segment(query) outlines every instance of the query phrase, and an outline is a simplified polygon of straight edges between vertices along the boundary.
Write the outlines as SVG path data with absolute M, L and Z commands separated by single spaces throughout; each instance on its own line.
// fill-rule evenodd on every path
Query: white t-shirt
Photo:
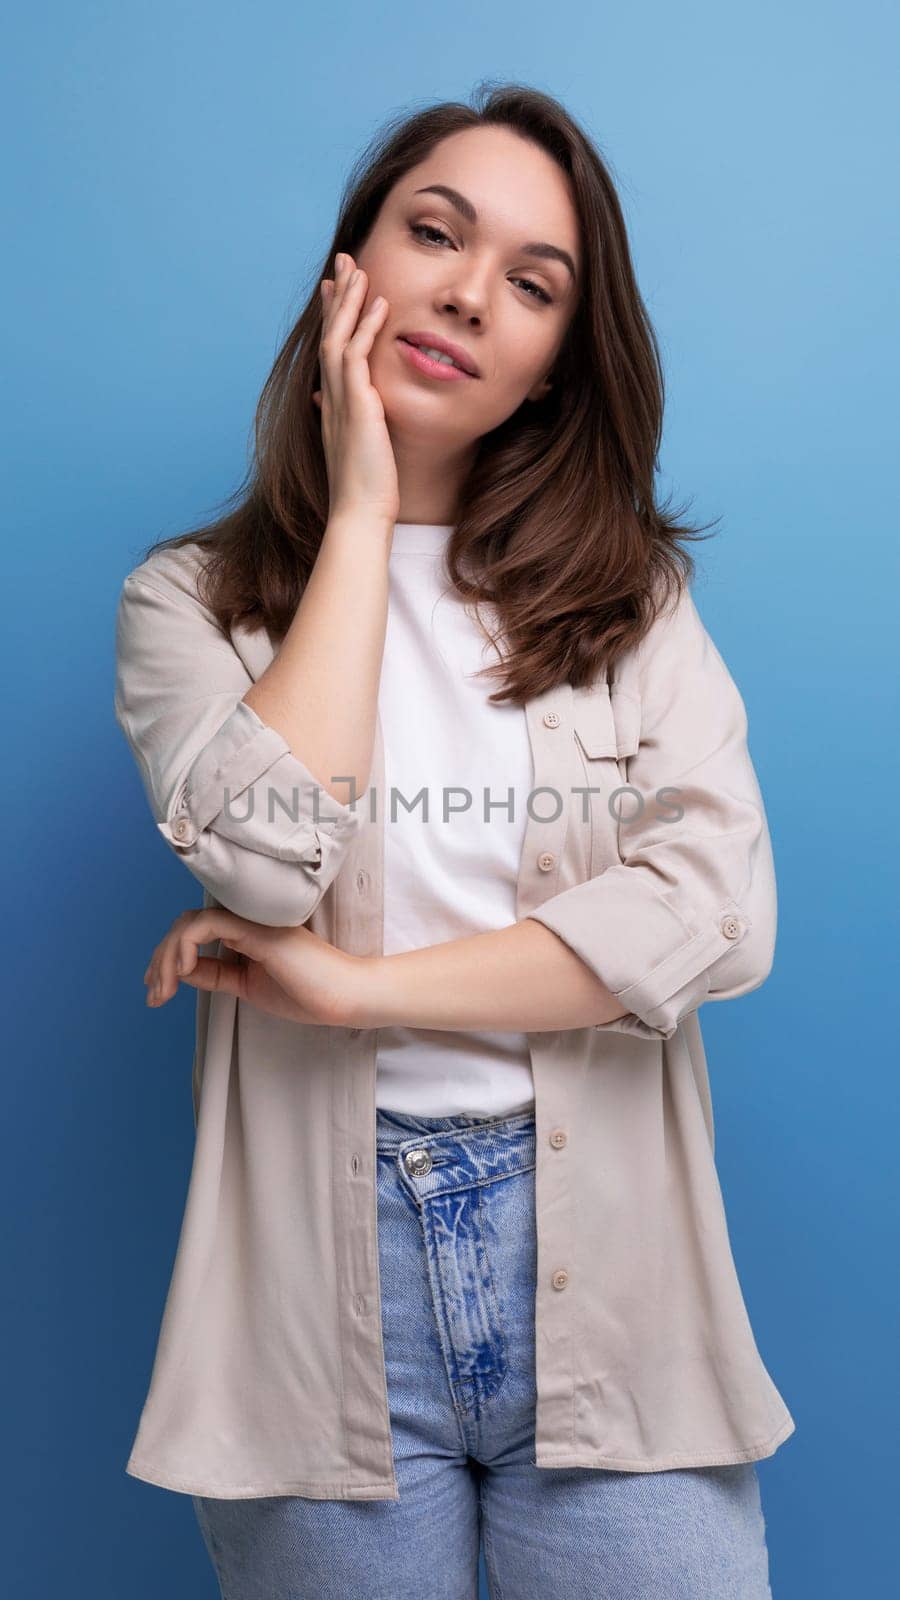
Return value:
M 385 785 L 377 800 L 384 831 L 384 954 L 394 954 L 508 926 L 516 921 L 516 889 L 527 817 L 526 802 L 533 782 L 531 752 L 523 707 L 487 703 L 500 680 L 473 676 L 499 657 L 443 573 L 443 554 L 453 526 L 396 523 L 389 563 L 389 606 L 378 703 L 384 741 Z M 506 1115 L 534 1107 L 534 1095 L 527 1035 L 519 1032 L 455 1031 L 389 1026 L 378 1031 L 376 1105 L 423 1116 Z M 481 612 L 490 628 L 496 627 L 496 612 L 482 604 Z

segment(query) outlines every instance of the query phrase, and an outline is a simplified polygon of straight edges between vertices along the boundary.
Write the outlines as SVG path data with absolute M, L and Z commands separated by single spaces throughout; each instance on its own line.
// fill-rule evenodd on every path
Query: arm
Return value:
M 244 697 L 253 683 L 240 657 L 199 598 L 184 561 L 170 560 L 136 569 L 123 583 L 116 619 L 115 716 L 134 754 L 159 831 L 195 878 L 223 905 L 238 915 L 271 926 L 298 926 L 308 919 L 341 866 L 361 821 L 357 807 L 340 802 L 293 748 L 281 728 L 267 722 Z M 384 548 L 359 529 L 360 558 L 387 567 Z M 319 608 L 327 604 L 327 585 L 320 584 L 308 614 L 317 639 L 322 637 Z M 368 750 L 350 749 L 351 772 L 368 769 L 373 733 Z M 361 673 L 356 704 L 365 707 L 377 688 Z M 346 566 L 333 543 L 329 574 L 335 584 Z M 336 776 L 348 769 L 319 744 L 315 760 L 332 762 Z M 368 654 L 373 658 L 379 607 L 373 605 Z M 294 721 L 277 711 L 272 714 L 297 737 L 302 716 Z M 289 697 L 285 673 L 273 680 L 276 696 Z M 309 721 L 314 722 L 320 707 L 309 701 Z M 339 659 L 349 659 L 340 633 Z M 364 715 L 350 710 L 358 728 Z
M 585 1026 L 622 1015 L 622 1007 L 582 961 L 563 941 L 538 923 L 526 918 L 508 927 L 384 957 L 360 958 L 360 977 L 349 1020 L 355 1025 L 375 1028 L 395 1025 L 440 1030 L 550 1031 Z
M 271 664 L 242 696 L 260 719 L 278 731 L 336 799 L 345 799 L 350 778 L 355 778 L 357 795 L 367 790 L 371 766 L 379 685 L 383 658 L 389 599 L 389 555 L 394 527 L 375 517 L 342 516 L 329 519 L 316 561 L 288 631 Z
M 747 743 L 747 718 L 741 695 L 700 618 L 688 589 L 658 617 L 637 650 L 642 720 L 640 747 L 628 766 L 628 782 L 640 792 L 642 810 L 634 794 L 626 791 L 618 800 L 620 863 L 553 897 L 528 914 L 562 939 L 609 989 L 625 1013 L 594 1026 L 658 1040 L 671 1037 L 682 1018 L 706 1001 L 741 996 L 762 984 L 772 968 L 776 935 L 777 903 L 773 857 L 764 806 Z M 668 785 L 679 791 L 655 798 Z

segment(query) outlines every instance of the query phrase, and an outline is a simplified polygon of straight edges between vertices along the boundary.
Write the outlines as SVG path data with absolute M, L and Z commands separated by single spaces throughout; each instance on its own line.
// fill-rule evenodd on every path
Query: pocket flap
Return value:
M 592 686 L 576 692 L 573 715 L 575 732 L 585 754 L 590 759 L 609 757 L 618 759 L 635 754 L 639 743 L 639 704 L 629 695 L 617 694 L 614 689 L 612 701 L 606 677 Z

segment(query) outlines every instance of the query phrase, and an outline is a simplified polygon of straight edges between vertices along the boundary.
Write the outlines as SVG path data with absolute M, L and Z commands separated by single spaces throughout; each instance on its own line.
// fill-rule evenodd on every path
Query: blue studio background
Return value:
M 113 712 L 113 619 L 121 581 L 151 541 L 207 518 L 243 476 L 257 395 L 326 248 L 346 170 L 387 114 L 468 93 L 482 78 L 525 81 L 559 96 L 597 139 L 621 191 L 642 289 L 664 353 L 668 397 L 661 483 L 701 521 L 722 517 L 720 534 L 697 548 L 699 609 L 743 692 L 779 870 L 780 933 L 774 972 L 759 992 L 702 1013 L 716 1111 L 717 1157 L 735 1257 L 759 1347 L 798 1427 L 760 1471 L 775 1600 L 884 1593 L 896 1558 L 896 923 L 897 664 L 893 644 L 898 571 L 895 466 L 897 212 L 888 205 L 899 150 L 891 103 L 897 42 L 886 3 L 715 4 L 460 4 L 450 13 L 401 2 L 317 10 L 281 3 L 35 4 L 7 25 L 3 101 L 7 242 L 3 264 L 7 719 L 13 728 L 7 781 L 6 1148 L 1 1166 L 6 1226 L 4 1588 L 20 1600 L 65 1593 L 77 1600 L 212 1600 L 218 1591 L 188 1498 L 127 1477 L 124 1468 L 146 1389 L 190 1172 L 193 990 L 156 1012 L 145 1007 L 142 973 L 154 945 L 198 891 L 157 833 Z

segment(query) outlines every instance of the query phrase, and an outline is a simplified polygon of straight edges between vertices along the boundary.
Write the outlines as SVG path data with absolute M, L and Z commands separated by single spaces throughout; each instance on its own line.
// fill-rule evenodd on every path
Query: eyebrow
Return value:
M 474 204 L 452 187 L 438 183 L 414 191 L 415 194 L 434 193 L 441 195 L 471 224 L 475 225 L 478 221 L 478 214 Z M 552 244 L 544 242 L 532 242 L 520 245 L 520 253 L 539 258 L 558 260 L 566 267 L 573 281 L 578 280 L 572 258 L 568 252 Z

